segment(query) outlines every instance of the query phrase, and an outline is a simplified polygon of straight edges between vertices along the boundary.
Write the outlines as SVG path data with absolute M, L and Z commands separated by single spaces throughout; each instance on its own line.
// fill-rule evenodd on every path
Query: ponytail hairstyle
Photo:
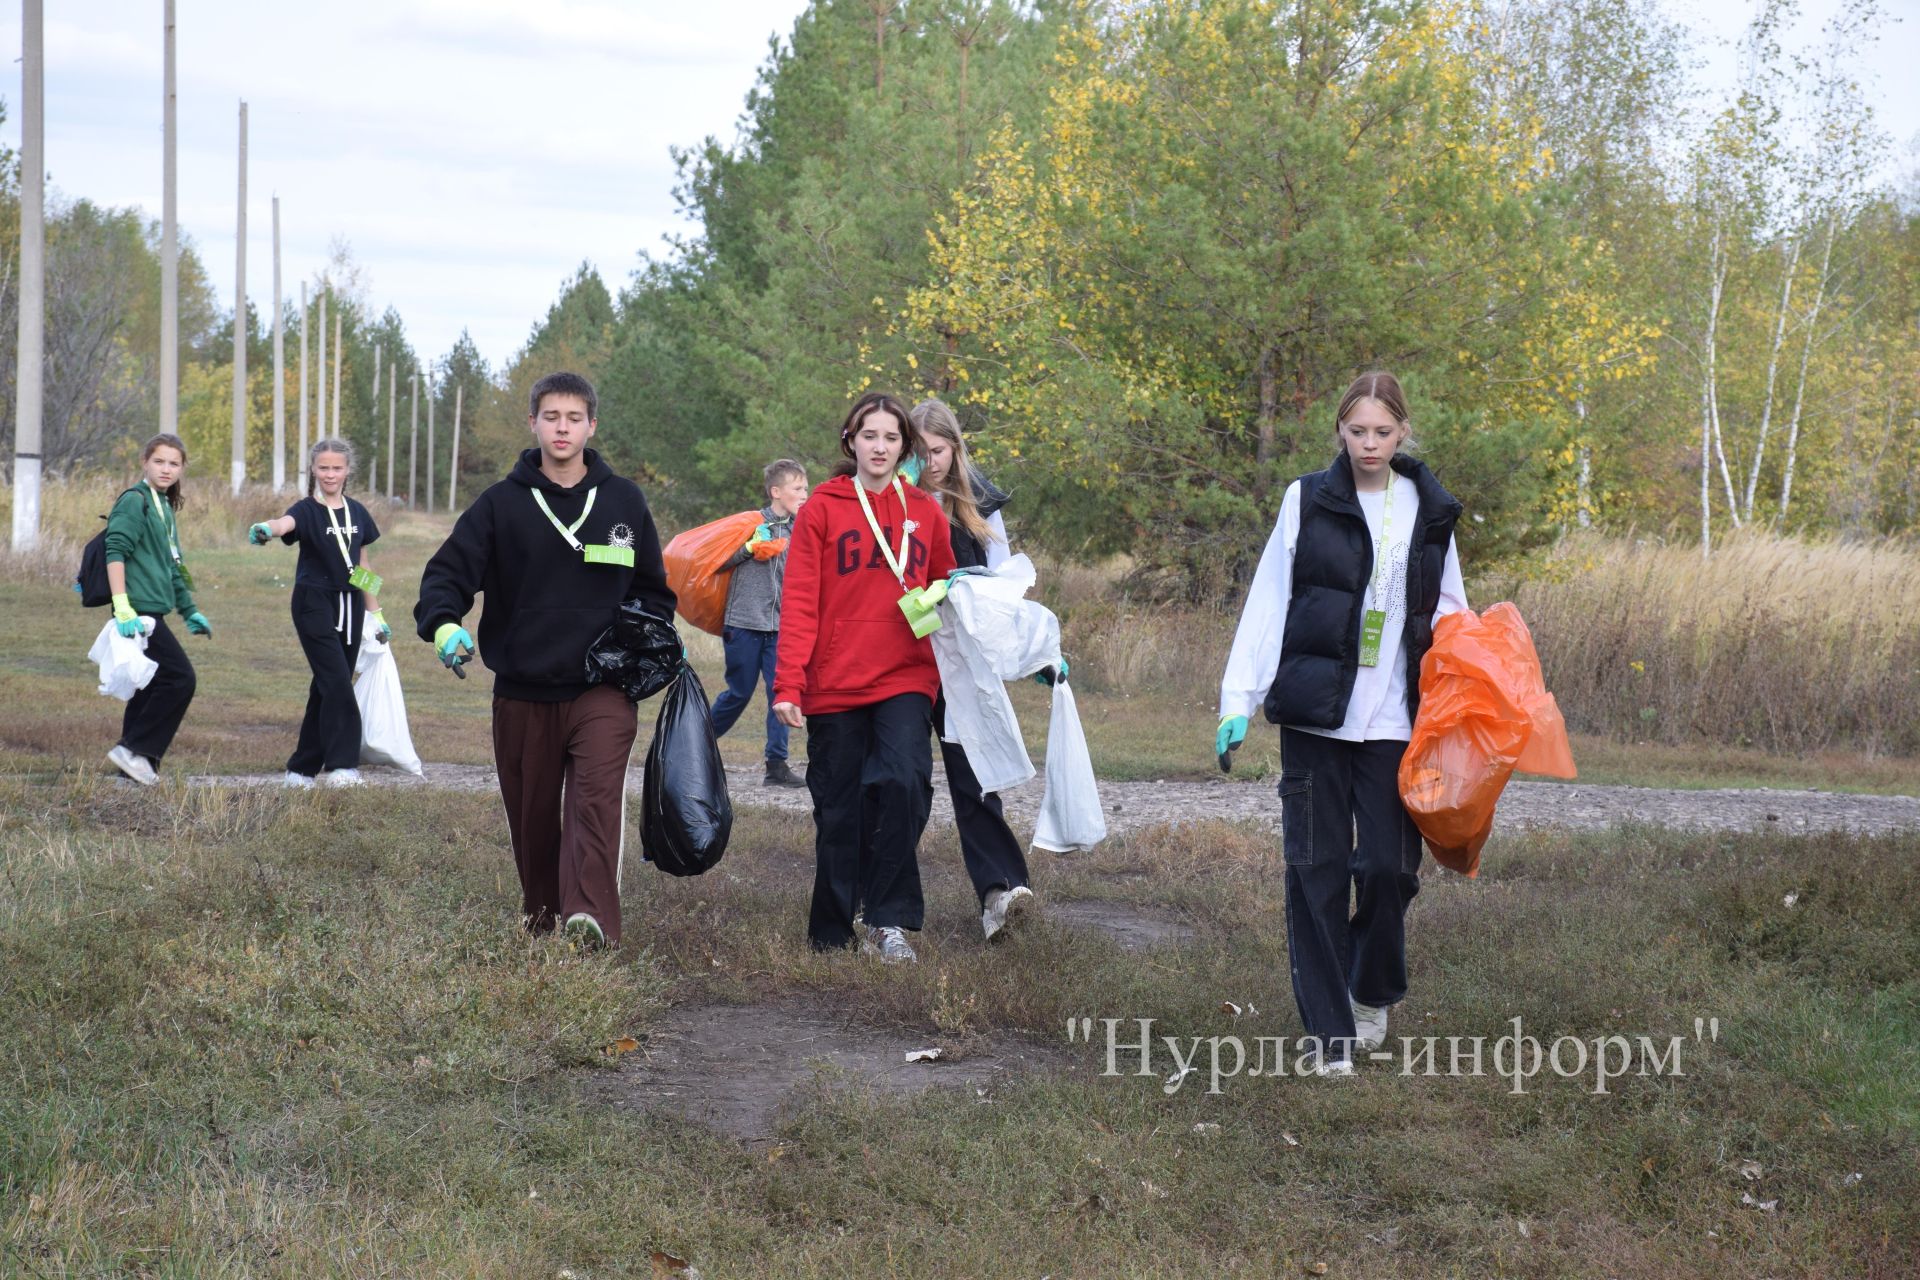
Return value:
M 839 432 L 839 449 L 844 459 L 833 467 L 833 476 L 852 476 L 857 470 L 850 438 L 860 430 L 866 418 L 877 412 L 885 412 L 895 417 L 900 424 L 903 440 L 903 447 L 898 466 L 910 456 L 917 456 L 924 462 L 925 450 L 911 413 L 902 401 L 891 393 L 870 391 L 859 397 L 852 407 Z
M 165 432 L 154 435 L 142 447 L 141 460 L 143 464 L 159 447 L 171 447 L 180 454 L 183 471 L 187 458 L 187 452 L 180 436 Z M 184 501 L 181 481 L 177 479 L 163 494 L 171 508 L 177 511 L 183 507 Z
M 1355 405 L 1362 399 L 1371 399 L 1388 411 L 1406 433 L 1395 451 L 1413 452 L 1417 447 L 1403 390 L 1394 375 L 1385 371 L 1371 371 L 1353 379 L 1340 400 L 1335 419 L 1335 433 L 1338 440 L 1342 425 Z
M 347 472 L 343 480 L 341 492 L 344 499 L 347 489 L 347 483 L 351 480 L 356 460 L 354 448 L 349 442 L 335 438 L 317 440 L 310 448 L 307 469 L 307 498 L 317 497 L 317 480 L 313 471 L 313 464 L 322 453 L 335 453 L 347 459 Z
M 919 435 L 925 439 L 939 438 L 950 445 L 952 459 L 945 478 L 932 493 L 950 521 L 957 523 L 980 544 L 998 540 L 985 518 L 980 514 L 974 490 L 974 472 L 957 418 L 949 406 L 936 397 L 918 403 L 910 412 L 913 424 Z

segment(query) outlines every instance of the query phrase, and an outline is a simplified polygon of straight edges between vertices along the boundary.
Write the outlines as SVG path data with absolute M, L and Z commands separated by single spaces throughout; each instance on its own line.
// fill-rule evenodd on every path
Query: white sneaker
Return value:
M 109 761 L 125 775 L 143 786 L 154 786 L 159 779 L 151 763 L 144 757 L 131 751 L 122 745 L 116 745 L 107 753 Z
M 1016 886 L 1010 889 L 995 889 L 988 894 L 982 916 L 982 923 L 985 939 L 990 942 L 1001 936 L 1003 931 L 1020 920 L 1034 901 L 1034 894 L 1027 886 Z
M 357 768 L 334 770 L 325 775 L 325 785 L 331 788 L 357 787 L 363 784 L 362 776 Z
M 1355 1048 L 1363 1053 L 1381 1049 L 1386 1037 L 1388 1014 L 1388 1006 L 1376 1007 L 1361 1003 L 1349 997 L 1356 1028 Z
M 597 948 L 606 946 L 605 933 L 598 921 L 588 913 L 578 912 L 570 916 L 565 923 L 563 931 L 568 938 L 588 948 Z
M 284 780 L 284 786 L 290 789 L 312 789 L 317 785 L 314 777 L 290 770 L 285 773 Z
M 1299 1060 L 1308 1064 L 1307 1069 L 1297 1074 L 1328 1078 L 1349 1078 L 1355 1075 L 1355 1067 L 1348 1057 L 1330 1058 L 1318 1046 L 1305 1050 Z
M 884 964 L 917 963 L 917 955 L 909 943 L 902 928 L 888 926 L 869 929 L 867 938 L 861 945 L 861 954 L 877 956 Z

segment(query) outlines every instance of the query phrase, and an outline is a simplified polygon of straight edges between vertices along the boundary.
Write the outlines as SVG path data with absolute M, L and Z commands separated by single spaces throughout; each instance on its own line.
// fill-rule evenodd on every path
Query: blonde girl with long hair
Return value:
M 943 736 L 940 744 L 965 865 L 981 905 L 983 934 L 989 942 L 1005 937 L 1005 927 L 1018 921 L 1035 902 L 1023 848 L 1006 821 L 999 795 L 984 793 L 961 744 L 944 740 L 945 695 L 935 702 L 933 726 Z M 1008 498 L 973 467 L 957 418 L 950 406 L 935 398 L 917 404 L 909 413 L 922 439 L 925 457 L 919 484 L 935 497 L 950 521 L 955 564 L 958 569 L 992 569 L 1008 557 L 1008 543 L 1000 512 Z

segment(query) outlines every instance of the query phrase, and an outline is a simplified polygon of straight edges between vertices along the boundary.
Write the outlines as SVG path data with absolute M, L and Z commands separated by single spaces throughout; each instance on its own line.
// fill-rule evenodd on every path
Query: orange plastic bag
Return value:
M 1539 659 L 1528 629 L 1515 605 L 1500 602 L 1481 615 L 1462 610 L 1436 622 L 1434 643 L 1422 661 L 1420 680 L 1421 706 L 1397 777 L 1403 801 L 1439 864 L 1471 877 L 1477 875 L 1480 853 L 1490 834 L 1497 802 L 1513 770 L 1571 779 L 1577 776 L 1564 723 L 1553 696 L 1545 690 Z
M 756 509 L 728 516 L 677 534 L 663 551 L 668 584 L 677 596 L 677 611 L 681 618 L 699 629 L 717 635 L 723 628 L 730 573 L 724 566 L 726 561 L 745 544 L 761 521 L 761 514 Z

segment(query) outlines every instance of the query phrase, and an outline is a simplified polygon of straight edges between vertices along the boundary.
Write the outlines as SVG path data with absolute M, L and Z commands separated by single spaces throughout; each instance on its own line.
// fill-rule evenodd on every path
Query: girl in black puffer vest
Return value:
M 1376 1050 L 1385 1040 L 1388 1008 L 1406 995 L 1404 915 L 1419 887 L 1420 835 L 1400 799 L 1397 775 L 1418 706 L 1420 665 L 1438 617 L 1467 607 L 1452 531 L 1462 509 L 1422 463 L 1399 453 L 1411 432 L 1404 396 L 1392 374 L 1370 373 L 1349 385 L 1335 419 L 1341 450 L 1329 468 L 1293 482 L 1255 576 L 1223 679 L 1216 747 L 1223 769 L 1247 732 L 1247 718 L 1257 704 L 1282 733 L 1281 795 L 1289 946 L 1294 994 L 1320 1072 L 1350 1075 L 1352 1053 Z

